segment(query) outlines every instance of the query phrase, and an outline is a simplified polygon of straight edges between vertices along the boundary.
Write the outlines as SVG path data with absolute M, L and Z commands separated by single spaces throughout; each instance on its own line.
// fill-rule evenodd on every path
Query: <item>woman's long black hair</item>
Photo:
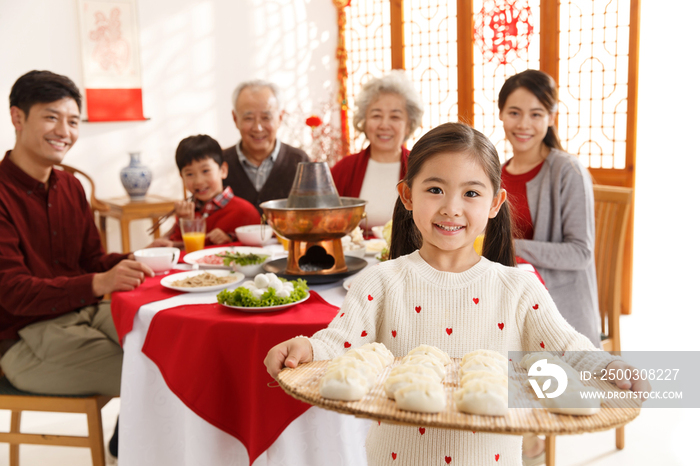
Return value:
M 406 176 L 402 181 L 410 188 L 425 162 L 433 156 L 444 153 L 460 153 L 467 157 L 472 157 L 480 163 L 494 188 L 494 196 L 499 191 L 501 184 L 501 169 L 497 151 L 488 138 L 478 131 L 467 125 L 460 123 L 445 123 L 433 129 L 420 138 L 411 151 L 408 161 Z M 515 266 L 515 255 L 509 206 L 506 199 L 495 218 L 489 219 L 486 227 L 482 255 L 488 259 L 509 266 Z M 422 246 L 422 236 L 413 222 L 412 213 L 406 209 L 399 196 L 394 208 L 390 246 L 390 258 L 393 259 L 413 252 Z

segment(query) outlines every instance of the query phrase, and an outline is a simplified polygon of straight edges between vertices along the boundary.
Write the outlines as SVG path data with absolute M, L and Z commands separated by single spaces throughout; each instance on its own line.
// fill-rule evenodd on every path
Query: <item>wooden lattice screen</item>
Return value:
M 405 68 L 420 91 L 426 107 L 423 126 L 408 143 L 409 148 L 421 134 L 443 122 L 460 120 L 470 123 L 494 141 L 504 161 L 512 154 L 498 117 L 497 95 L 506 77 L 529 68 L 539 68 L 553 76 L 560 87 L 558 130 L 564 147 L 587 165 L 596 183 L 634 187 L 639 29 L 639 0 L 353 0 L 344 10 L 347 20 L 344 36 L 347 49 L 347 94 L 340 97 L 347 103 L 349 127 L 348 140 L 349 152 L 357 152 L 367 142 L 351 128 L 353 97 L 370 76 L 379 76 L 393 68 Z M 632 251 L 633 228 L 629 228 L 625 257 L 623 312 L 629 313 L 631 301 Z

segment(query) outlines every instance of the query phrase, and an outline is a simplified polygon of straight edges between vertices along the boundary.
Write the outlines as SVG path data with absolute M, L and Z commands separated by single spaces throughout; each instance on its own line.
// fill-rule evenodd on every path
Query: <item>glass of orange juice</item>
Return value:
M 179 219 L 180 227 L 185 248 L 185 251 L 188 253 L 200 250 L 204 248 L 206 233 L 206 220 L 202 218 L 195 218 L 193 219 Z

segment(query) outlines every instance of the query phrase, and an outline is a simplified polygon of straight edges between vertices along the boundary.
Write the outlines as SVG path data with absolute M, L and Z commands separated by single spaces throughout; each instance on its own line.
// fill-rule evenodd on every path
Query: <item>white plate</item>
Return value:
M 382 239 L 371 239 L 365 241 L 366 255 L 371 256 L 375 256 L 381 253 L 382 249 L 388 246 L 387 245 L 386 241 Z
M 233 309 L 245 312 L 254 313 L 259 313 L 272 312 L 286 309 L 308 300 L 311 294 L 307 292 L 306 296 L 298 301 L 291 303 L 274 306 L 260 307 L 246 307 L 234 306 L 226 304 L 220 303 L 222 306 Z
M 195 261 L 209 255 L 214 255 L 226 252 L 230 252 L 233 253 L 238 252 L 242 254 L 252 254 L 272 256 L 272 253 L 262 248 L 242 246 L 238 246 L 236 247 L 228 247 L 210 248 L 197 251 L 188 254 L 184 256 L 183 261 L 188 264 L 194 265 L 198 265 L 200 269 L 215 269 L 230 270 L 231 266 L 204 264 L 202 264 Z
M 160 282 L 162 286 L 171 289 L 184 292 L 206 292 L 217 291 L 235 285 L 240 282 L 245 278 L 243 274 L 239 272 L 232 273 L 227 270 L 210 270 L 206 271 L 200 270 L 191 271 L 173 274 L 165 277 Z M 183 287 L 173 286 L 172 283 L 176 281 L 199 275 L 207 272 L 220 277 L 227 276 L 231 276 L 235 278 L 230 282 L 222 284 L 202 287 Z
M 348 291 L 349 291 L 351 284 L 352 281 L 354 277 L 350 277 L 344 280 L 342 285 L 345 290 Z

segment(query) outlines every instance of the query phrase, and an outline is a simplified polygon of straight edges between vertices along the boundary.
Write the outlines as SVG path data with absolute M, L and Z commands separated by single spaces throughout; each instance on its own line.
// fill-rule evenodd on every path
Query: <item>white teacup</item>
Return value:
M 180 255 L 180 251 L 178 248 L 170 247 L 157 247 L 138 250 L 133 253 L 136 261 L 146 264 L 148 266 L 157 274 L 166 272 L 173 268 L 178 262 Z

